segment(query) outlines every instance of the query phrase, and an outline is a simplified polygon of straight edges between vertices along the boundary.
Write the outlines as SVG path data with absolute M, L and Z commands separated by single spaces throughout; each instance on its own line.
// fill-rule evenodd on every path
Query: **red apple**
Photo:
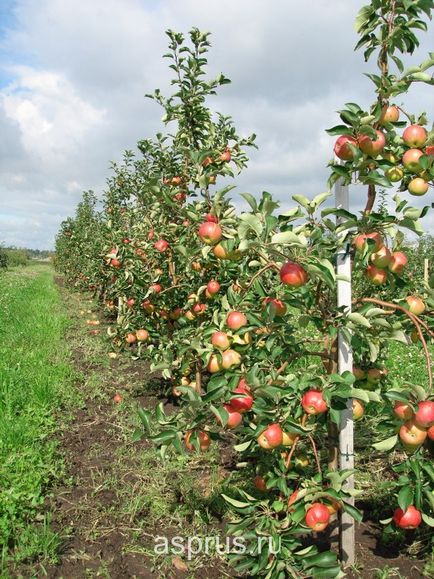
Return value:
M 154 238 L 155 234 L 154 230 L 152 228 L 148 233 L 148 240 L 152 240 Z
M 418 316 L 422 314 L 425 310 L 425 304 L 422 299 L 416 296 L 408 296 L 406 299 L 407 305 L 408 303 L 408 308 L 409 312 Z
M 128 308 L 132 308 L 135 304 L 135 300 L 134 298 L 131 298 L 127 299 L 126 303 Z
M 232 311 L 227 315 L 226 322 L 227 326 L 232 330 L 238 330 L 243 327 L 247 325 L 248 322 L 246 316 L 241 312 L 236 311 Z
M 283 440 L 283 432 L 279 424 L 271 424 L 258 436 L 257 440 L 258 444 L 263 448 L 268 450 L 273 449 L 281 445 Z
M 257 489 L 261 491 L 267 491 L 266 482 L 263 476 L 257 475 L 254 480 L 254 485 L 256 488 Z
M 201 224 L 199 228 L 198 234 L 203 242 L 209 245 L 215 245 L 221 239 L 222 235 L 222 229 L 217 223 L 209 222 L 208 221 Z
M 178 320 L 181 316 L 183 312 L 182 308 L 176 308 L 170 312 L 169 315 L 170 319 L 174 320 Z
M 358 143 L 356 139 L 350 136 L 342 135 L 336 141 L 334 147 L 334 152 L 337 157 L 341 159 L 346 161 L 354 159 L 354 153 L 351 146 L 358 148 Z
M 159 284 L 156 283 L 151 285 L 150 284 L 149 288 L 152 292 L 156 293 L 160 293 L 162 290 L 162 286 Z
M 414 415 L 414 420 L 417 426 L 424 428 L 428 428 L 434 425 L 434 401 L 428 400 L 423 401 L 419 402 L 418 407 Z
M 425 194 L 428 190 L 429 189 L 429 185 L 423 178 L 419 177 L 415 178 L 413 178 L 408 184 L 407 188 L 409 192 L 413 195 L 417 196 L 421 196 Z
M 239 353 L 234 350 L 230 349 L 226 350 L 222 353 L 223 362 L 222 360 L 222 365 L 223 369 L 229 369 L 233 367 L 238 366 L 241 364 L 241 357 Z
M 356 380 L 364 380 L 366 377 L 366 373 L 363 369 L 353 366 L 353 375 L 354 375 Z
M 233 408 L 230 404 L 225 404 L 223 405 L 224 409 L 229 413 L 228 419 L 226 424 L 227 428 L 233 429 L 237 427 L 242 423 L 243 419 L 242 414 L 238 411 Z
M 135 334 L 131 333 L 128 333 L 125 339 L 127 343 L 131 344 L 135 343 L 137 339 Z
M 378 268 L 373 265 L 368 265 L 365 273 L 369 280 L 375 285 L 380 285 L 384 284 L 387 280 L 387 273 L 384 269 Z
M 399 436 L 405 448 L 413 450 L 421 445 L 425 440 L 427 436 L 426 430 L 418 426 L 415 422 L 414 417 L 404 423 L 401 427 L 399 431 Z
M 289 261 L 283 265 L 280 270 L 280 278 L 283 284 L 291 286 L 296 288 L 302 286 L 306 284 L 309 278 L 308 274 L 302 266 L 295 262 Z
M 232 391 L 237 394 L 241 394 L 243 396 L 235 396 L 230 399 L 230 405 L 236 410 L 241 413 L 246 413 L 252 408 L 254 400 L 250 392 L 250 388 L 246 382 L 244 378 L 241 378 L 238 383 L 237 387 Z
M 400 401 L 396 401 L 394 405 L 394 407 L 393 411 L 396 417 L 402 420 L 406 421 L 411 419 L 414 415 L 414 413 L 412 407 L 408 403 Z
M 140 329 L 136 331 L 137 340 L 140 341 L 145 341 L 149 339 L 149 332 L 145 329 Z
M 143 309 L 148 313 L 153 313 L 155 309 L 155 306 L 148 300 L 144 300 L 142 304 Z
M 181 177 L 179 176 L 174 176 L 171 180 L 171 184 L 175 186 L 180 185 L 181 181 Z
M 328 526 L 330 519 L 330 513 L 326 505 L 322 503 L 316 502 L 318 503 L 313 503 L 306 513 L 305 520 L 305 524 L 309 527 L 314 531 L 319 532 L 324 530 Z
M 378 268 L 384 268 L 388 266 L 392 258 L 392 254 L 386 246 L 382 246 L 378 251 L 371 254 L 371 263 Z
M 205 312 L 207 307 L 206 304 L 197 303 L 193 306 L 193 310 L 194 314 L 199 315 L 203 315 Z
M 378 384 L 383 374 L 382 370 L 378 368 L 370 368 L 367 372 L 367 381 L 372 384 Z
M 113 396 L 113 401 L 117 404 L 121 403 L 122 401 L 122 396 L 118 393 Z
M 376 134 L 377 136 L 375 140 L 367 135 L 360 135 L 358 140 L 360 149 L 366 154 L 372 157 L 376 157 L 382 152 L 384 148 L 386 143 L 386 139 L 384 134 L 380 131 L 376 129 Z
M 328 407 L 326 401 L 324 400 L 322 391 L 310 389 L 303 395 L 301 402 L 303 408 L 306 413 L 311 415 L 315 415 L 323 413 L 327 411 Z
M 212 345 L 216 348 L 223 351 L 228 349 L 230 346 L 230 341 L 227 334 L 221 331 L 217 331 L 212 334 L 211 341 Z
M 214 280 L 210 280 L 207 285 L 207 289 L 208 293 L 212 296 L 218 293 L 220 289 L 221 286 L 220 286 L 219 282 L 218 282 Z
M 218 223 L 219 221 L 218 217 L 217 216 L 210 213 L 209 213 L 207 214 L 206 214 L 205 218 L 207 222 Z
M 419 149 L 408 149 L 404 154 L 402 158 L 402 162 L 405 168 L 414 173 L 418 173 L 421 169 L 420 162 L 419 164 L 420 158 L 425 154 Z
M 272 314 L 276 316 L 284 316 L 287 310 L 287 308 L 285 304 L 280 300 L 276 298 L 269 297 L 265 297 L 267 298 L 264 298 L 262 303 L 263 307 L 267 307 L 268 304 Z
M 370 239 L 374 241 L 374 244 L 372 248 L 372 252 L 377 252 L 384 244 L 383 240 L 381 236 L 378 232 L 370 232 L 368 233 L 362 233 L 358 235 L 354 238 L 354 245 L 357 251 L 361 252 L 365 250 L 367 240 Z
M 406 256 L 403 252 L 400 251 L 392 253 L 392 259 L 388 267 L 390 271 L 394 273 L 399 275 L 407 264 L 408 260 Z
M 110 265 L 115 268 L 119 268 L 121 266 L 121 262 L 117 259 L 116 260 L 115 258 L 110 260 Z
M 231 159 L 231 154 L 230 149 L 226 149 L 219 157 L 219 160 L 223 162 L 229 162 Z
M 413 148 L 418 148 L 423 147 L 427 139 L 427 132 L 422 126 L 418 125 L 409 125 L 404 131 L 402 137 L 406 145 Z
M 431 426 L 427 431 L 427 435 L 430 440 L 434 441 L 434 426 Z
M 403 529 L 413 529 L 417 528 L 421 524 L 422 520 L 421 514 L 414 506 L 410 505 L 405 512 L 401 508 L 397 508 L 394 513 L 393 518 L 394 523 L 399 527 Z
M 206 451 L 209 447 L 211 443 L 211 439 L 208 433 L 204 431 L 198 431 L 197 434 L 199 445 L 201 451 Z M 190 430 L 186 433 L 184 442 L 186 447 L 189 451 L 194 451 L 195 449 L 191 440 L 194 431 Z
M 383 123 L 391 122 L 393 123 L 398 121 L 399 119 L 400 114 L 399 109 L 397 106 L 393 105 L 388 105 L 390 106 L 385 106 L 383 109 L 379 120 L 380 124 L 385 124 Z
M 425 154 L 431 156 L 433 156 L 434 154 L 434 145 L 427 145 L 425 148 Z
M 167 249 L 169 245 L 167 241 L 163 239 L 161 239 L 154 243 L 154 247 L 157 251 L 161 253 L 167 250 Z

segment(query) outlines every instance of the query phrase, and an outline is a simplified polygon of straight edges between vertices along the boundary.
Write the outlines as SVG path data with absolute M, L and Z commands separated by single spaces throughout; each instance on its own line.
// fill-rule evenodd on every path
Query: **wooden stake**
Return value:
M 352 399 L 348 399 L 346 410 L 342 412 L 339 436 L 340 458 L 340 469 L 354 469 L 353 420 Z M 345 276 L 349 281 L 338 280 L 337 285 L 337 307 L 344 307 L 347 312 L 351 311 L 352 298 L 351 281 L 351 265 L 350 244 L 339 249 L 337 256 L 337 274 Z M 340 513 L 340 554 L 341 560 L 345 567 L 353 565 L 355 561 L 355 523 L 353 518 L 345 512 Z M 350 346 L 341 332 L 338 337 L 338 370 L 341 375 L 345 371 L 352 371 L 353 362 Z M 349 188 L 339 181 L 335 186 L 335 203 L 337 208 L 349 210 Z M 347 481 L 347 490 L 354 489 L 354 479 L 352 475 Z M 354 499 L 350 499 L 349 503 L 354 504 Z
M 427 285 L 429 282 L 429 261 L 426 257 L 424 260 L 424 280 Z

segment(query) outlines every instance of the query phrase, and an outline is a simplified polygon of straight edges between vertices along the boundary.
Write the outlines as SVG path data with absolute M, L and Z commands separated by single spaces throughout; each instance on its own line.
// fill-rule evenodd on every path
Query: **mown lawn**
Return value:
M 68 406 L 67 402 L 72 393 L 73 371 L 68 359 L 68 353 L 64 338 L 64 334 L 68 321 L 53 282 L 53 270 L 48 266 L 33 266 L 0 274 L 0 555 L 0 571 L 5 572 L 7 563 L 32 560 L 36 557 L 47 560 L 54 559 L 60 539 L 50 530 L 49 522 L 41 507 L 50 486 L 63 472 L 62 460 L 56 451 L 56 441 L 52 435 L 56 430 L 55 413 Z

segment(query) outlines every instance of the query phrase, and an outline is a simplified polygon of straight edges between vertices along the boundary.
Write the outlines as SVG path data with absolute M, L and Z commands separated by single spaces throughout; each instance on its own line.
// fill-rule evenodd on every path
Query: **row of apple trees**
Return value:
M 164 109 L 164 124 L 171 131 L 138 143 L 141 156 L 126 152 L 123 163 L 114 166 L 100 209 L 92 192 L 85 193 L 74 218 L 65 220 L 57 237 L 56 264 L 72 287 L 93 292 L 101 300 L 110 321 L 109 335 L 116 347 L 151 362 L 170 384 L 170 395 L 178 398 L 180 411 L 167 415 L 162 403 L 153 412 L 141 408 L 142 434 L 154 442 L 162 454 L 205 452 L 212 445 L 231 445 L 245 474 L 246 486 L 225 499 L 231 512 L 229 533 L 246 539 L 249 549 L 229 555 L 237 570 L 257 577 L 339 577 L 340 565 L 334 552 L 319 551 L 312 533 L 323 531 L 342 510 L 361 520 L 345 482 L 352 472 L 339 470 L 337 442 L 339 419 L 349 399 L 353 399 L 354 419 L 359 420 L 372 407 L 380 418 L 372 440 L 375 452 L 390 463 L 389 490 L 395 504 L 384 524 L 387 532 L 398 534 L 409 528 L 427 538 L 434 523 L 433 468 L 430 444 L 434 437 L 434 407 L 429 344 L 434 335 L 430 313 L 434 306 L 433 290 L 411 274 L 405 251 L 404 231 L 422 232 L 420 220 L 429 210 L 411 207 L 412 195 L 429 195 L 434 176 L 432 138 L 425 115 L 414 115 L 395 103 L 417 82 L 433 83 L 428 72 L 434 65 L 434 54 L 419 66 L 404 69 L 399 53 L 412 53 L 418 42 L 415 31 L 426 28 L 425 20 L 434 5 L 431 0 L 413 2 L 374 0 L 358 14 L 357 25 L 366 59 L 376 55 L 379 72 L 371 75 L 376 98 L 369 110 L 350 102 L 340 113 L 341 123 L 328 131 L 337 138 L 334 151 L 340 162 L 331 162 L 330 187 L 337 179 L 366 186 L 365 210 L 355 213 L 333 208 L 327 193 L 311 198 L 293 194 L 294 207 L 283 211 L 268 192 L 257 198 L 244 192 L 246 210 L 239 212 L 230 197 L 232 177 L 247 165 L 246 148 L 255 146 L 254 137 L 240 138 L 230 118 L 212 113 L 206 102 L 228 80 L 222 75 L 210 81 L 205 75 L 210 36 L 194 28 L 187 37 L 169 30 L 169 58 L 175 94 L 167 98 L 157 90 L 151 97 Z M 424 353 L 427 373 L 423 384 L 401 383 L 384 365 L 390 341 L 399 341 Z M 354 298 L 352 314 L 336 306 L 336 252 L 344 247 L 352 253 Z M 340 331 L 351 343 L 355 362 L 354 373 L 337 373 L 337 336 Z M 393 198 L 385 193 L 393 187 L 400 189 Z M 271 538 L 269 543 L 257 542 L 263 536 Z

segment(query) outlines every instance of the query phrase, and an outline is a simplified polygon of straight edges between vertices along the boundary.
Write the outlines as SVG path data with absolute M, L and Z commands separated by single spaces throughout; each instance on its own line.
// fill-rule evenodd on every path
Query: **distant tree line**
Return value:
M 0 246 L 0 269 L 5 269 L 9 267 L 23 266 L 27 265 L 30 260 L 34 261 L 50 259 L 53 255 L 53 252 L 46 250 L 11 247 Z

